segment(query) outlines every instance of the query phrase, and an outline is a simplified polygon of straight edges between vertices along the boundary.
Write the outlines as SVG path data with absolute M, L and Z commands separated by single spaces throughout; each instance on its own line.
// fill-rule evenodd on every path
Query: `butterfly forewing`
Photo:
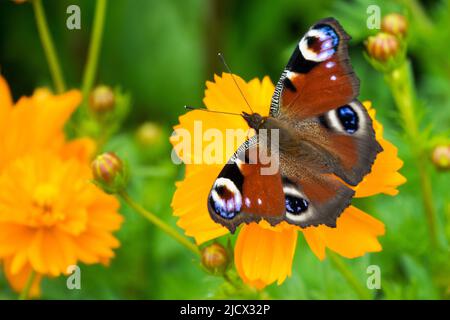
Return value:
M 338 22 L 332 18 L 326 18 L 313 25 L 309 30 L 300 40 L 296 46 L 292 55 L 276 86 L 271 105 L 271 115 L 276 117 L 283 113 L 295 114 L 297 118 L 306 118 L 318 115 L 352 101 L 359 93 L 359 81 L 350 65 L 347 45 L 350 38 Z

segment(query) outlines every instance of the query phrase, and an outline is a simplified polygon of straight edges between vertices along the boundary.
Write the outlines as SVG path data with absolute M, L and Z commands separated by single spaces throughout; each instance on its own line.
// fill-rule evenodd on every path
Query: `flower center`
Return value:
M 36 226 L 50 226 L 54 225 L 57 221 L 61 221 L 64 217 L 62 213 L 55 210 L 55 203 L 57 199 L 59 193 L 57 188 L 53 185 L 48 183 L 43 183 L 45 184 L 38 185 L 33 195 L 33 206 L 35 210 L 32 210 L 31 217 L 32 224 Z

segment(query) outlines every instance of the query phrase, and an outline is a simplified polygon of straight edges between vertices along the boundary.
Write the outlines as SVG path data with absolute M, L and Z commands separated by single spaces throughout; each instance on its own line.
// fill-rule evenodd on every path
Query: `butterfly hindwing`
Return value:
M 294 157 L 289 153 L 282 151 L 280 153 L 280 171 L 283 182 L 283 189 L 285 196 L 285 207 L 286 205 L 285 219 L 288 223 L 297 225 L 303 227 L 316 226 L 322 224 L 332 227 L 336 227 L 336 220 L 347 206 L 349 205 L 355 192 L 338 179 L 332 174 L 326 172 L 326 167 L 319 161 L 313 157 L 305 158 L 301 161 Z
M 318 118 L 319 126 L 320 138 L 310 136 L 309 139 L 314 139 L 316 145 L 323 150 L 327 157 L 332 172 L 347 183 L 355 187 L 371 169 L 373 163 L 377 155 L 382 149 L 375 137 L 372 120 L 364 106 L 358 100 L 353 100 L 352 102 L 323 114 Z

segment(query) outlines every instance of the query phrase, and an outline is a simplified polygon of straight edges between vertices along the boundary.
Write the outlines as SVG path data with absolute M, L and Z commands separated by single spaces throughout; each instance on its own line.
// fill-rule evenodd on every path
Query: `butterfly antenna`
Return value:
M 204 108 L 198 108 L 190 106 L 185 106 L 184 105 L 185 109 L 192 110 L 196 110 L 208 112 L 213 113 L 225 114 L 229 115 L 233 115 L 242 116 L 242 114 L 228 112 L 222 111 L 211 110 Z
M 239 91 L 241 95 L 245 101 L 251 112 L 251 113 L 255 113 L 254 112 L 249 103 L 238 84 L 233 73 L 231 69 L 225 60 L 225 59 L 222 53 L 218 53 L 218 55 L 223 64 L 227 70 L 230 74 Z

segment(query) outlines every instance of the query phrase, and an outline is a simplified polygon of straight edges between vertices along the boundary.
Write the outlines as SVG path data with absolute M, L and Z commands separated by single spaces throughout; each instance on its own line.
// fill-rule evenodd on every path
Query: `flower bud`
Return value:
M 229 255 L 227 251 L 220 243 L 214 243 L 202 249 L 201 254 L 201 258 L 203 266 L 209 271 L 215 274 L 221 273 L 225 271 L 228 265 L 229 261 Z
M 140 126 L 137 131 L 136 134 L 137 141 L 143 146 L 151 146 L 163 139 L 163 131 L 159 125 L 155 123 L 150 122 L 146 122 Z
M 391 13 L 382 18 L 381 29 L 384 32 L 400 37 L 405 37 L 408 29 L 408 23 L 405 17 L 397 13 Z
M 22 4 L 28 1 L 29 0 L 11 0 L 16 4 Z
M 113 90 L 109 87 L 105 85 L 100 85 L 95 88 L 90 94 L 89 103 L 90 109 L 95 113 L 102 113 L 113 110 L 115 106 L 115 98 Z
M 450 169 L 450 145 L 441 145 L 435 147 L 432 153 L 432 160 L 437 169 L 445 171 Z
M 378 61 L 383 62 L 395 57 L 399 53 L 400 49 L 400 44 L 397 38 L 390 34 L 381 32 L 376 35 L 369 37 L 366 43 L 367 51 L 370 57 Z
M 92 170 L 95 184 L 97 185 L 107 193 L 112 194 L 119 192 L 125 189 L 127 185 L 128 179 L 128 171 L 126 167 L 120 158 L 112 152 L 109 152 L 98 155 L 92 163 Z

